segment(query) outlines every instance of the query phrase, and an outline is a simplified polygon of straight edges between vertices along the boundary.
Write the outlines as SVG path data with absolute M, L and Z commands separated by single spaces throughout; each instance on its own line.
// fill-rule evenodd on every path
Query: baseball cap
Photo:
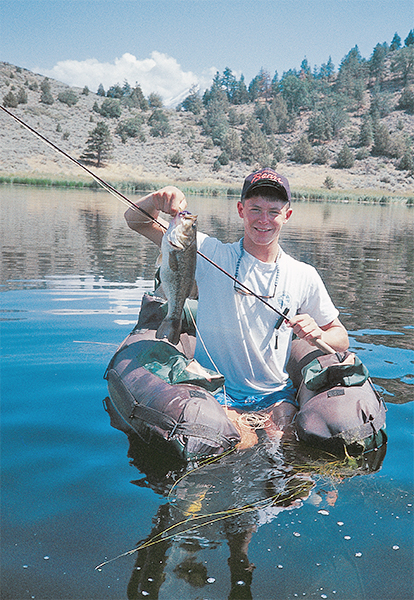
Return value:
M 244 182 L 241 195 L 242 200 L 255 189 L 263 187 L 270 187 L 280 192 L 283 199 L 290 203 L 291 199 L 291 193 L 289 183 L 286 177 L 277 173 L 272 168 L 265 168 L 254 172 L 247 176 Z

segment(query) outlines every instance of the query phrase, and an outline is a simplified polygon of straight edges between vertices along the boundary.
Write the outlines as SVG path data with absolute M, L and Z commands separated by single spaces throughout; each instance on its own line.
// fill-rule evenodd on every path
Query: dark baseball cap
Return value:
M 286 177 L 277 173 L 272 168 L 265 168 L 252 173 L 245 178 L 241 196 L 242 201 L 248 194 L 259 188 L 268 187 L 278 191 L 283 199 L 287 202 L 291 202 L 291 193 L 289 183 Z

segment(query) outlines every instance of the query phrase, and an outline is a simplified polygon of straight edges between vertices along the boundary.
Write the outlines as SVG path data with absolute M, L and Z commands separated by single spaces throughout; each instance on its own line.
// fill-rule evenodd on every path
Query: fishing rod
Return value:
M 165 232 L 168 228 L 156 218 L 144 209 L 133 202 L 127 197 L 101 178 L 79 161 L 67 153 L 40 133 L 4 107 L 0 105 L 1 109 L 23 127 L 36 136 L 55 150 L 89 174 L 97 183 L 112 195 L 118 198 L 132 209 L 140 212 L 164 230 Z M 262 297 L 254 292 L 247 286 L 241 282 L 209 258 L 198 249 L 196 253 L 236 283 L 248 293 L 260 301 L 285 320 L 285 321 L 290 322 L 286 315 L 268 302 Z M 331 347 L 320 339 L 315 339 L 312 343 L 322 351 L 333 355 L 336 352 Z

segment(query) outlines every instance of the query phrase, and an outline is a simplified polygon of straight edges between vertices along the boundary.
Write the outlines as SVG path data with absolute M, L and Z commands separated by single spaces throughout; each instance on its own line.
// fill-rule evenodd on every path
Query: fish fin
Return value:
M 173 319 L 166 317 L 161 323 L 158 327 L 155 338 L 160 339 L 167 338 L 169 342 L 175 345 L 179 342 L 181 330 L 182 319 Z
M 175 252 L 169 252 L 169 267 L 173 272 L 177 272 L 179 269 L 179 267 L 177 257 Z

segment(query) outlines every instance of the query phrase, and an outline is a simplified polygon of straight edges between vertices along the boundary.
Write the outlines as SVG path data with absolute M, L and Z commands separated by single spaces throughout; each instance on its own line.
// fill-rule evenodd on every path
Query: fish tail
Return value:
M 182 319 L 173 319 L 166 316 L 159 326 L 156 333 L 156 338 L 159 339 L 167 338 L 169 342 L 175 345 L 179 342 L 181 331 Z

